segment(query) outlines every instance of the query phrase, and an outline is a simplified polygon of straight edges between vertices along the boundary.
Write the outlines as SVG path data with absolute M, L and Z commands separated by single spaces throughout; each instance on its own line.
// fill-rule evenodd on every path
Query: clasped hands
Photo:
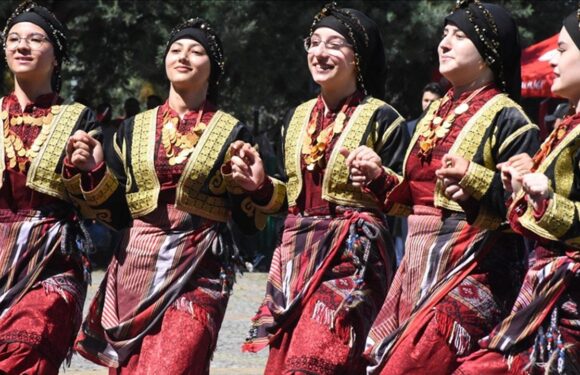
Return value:
M 246 191 L 252 192 L 258 189 L 263 183 L 266 177 L 262 160 L 258 152 L 248 143 L 241 141 L 236 141 L 230 147 L 229 152 L 231 156 L 231 168 L 232 178 Z M 382 172 L 382 165 L 380 157 L 371 149 L 365 146 L 361 146 L 350 153 L 344 146 L 338 151 L 345 157 L 345 161 L 350 173 L 350 179 L 353 185 L 361 187 L 366 185 L 378 177 Z
M 77 130 L 69 139 L 66 146 L 66 154 L 68 161 L 78 169 L 84 172 L 92 171 L 98 165 L 103 161 L 104 157 L 103 149 L 100 142 L 87 133 L 81 130 Z
M 547 177 L 540 173 L 530 173 L 534 162 L 528 155 L 523 153 L 511 157 L 508 161 L 498 164 L 497 168 L 501 173 L 502 183 L 506 191 L 518 193 L 522 188 L 527 194 L 530 201 L 536 206 L 542 200 L 548 198 L 550 193 L 549 183 Z M 230 147 L 232 170 L 232 176 L 239 185 L 247 191 L 255 191 L 263 182 L 266 176 L 259 153 L 250 145 L 242 141 L 236 141 Z M 339 151 L 345 158 L 345 162 L 349 171 L 349 177 L 353 186 L 364 187 L 380 176 L 383 170 L 381 159 L 374 150 L 366 146 L 360 146 L 352 151 L 342 147 Z M 442 159 L 442 167 L 436 171 L 437 178 L 442 182 L 445 196 L 458 202 L 466 201 L 471 195 L 458 184 L 465 176 L 468 170 L 470 162 L 462 157 L 450 154 L 445 154 Z
M 512 156 L 507 162 L 499 163 L 496 167 L 501 174 L 502 185 L 506 191 L 516 195 L 523 189 L 532 205 L 537 208 L 542 200 L 548 198 L 550 194 L 550 190 L 548 178 L 544 175 L 540 173 L 531 173 L 533 162 L 532 158 L 525 153 Z M 460 202 L 469 198 L 469 194 L 459 186 L 459 182 L 464 177 L 467 172 L 469 165 L 468 161 L 458 156 L 447 154 L 442 159 L 443 167 L 436 171 L 436 175 L 442 182 L 445 189 L 444 192 L 446 196 L 456 201 Z
M 528 201 L 532 204 L 535 209 L 539 208 L 542 201 L 549 198 L 551 194 L 550 184 L 548 179 L 543 173 L 532 173 L 532 169 L 534 164 L 533 160 L 528 154 L 522 153 L 512 157 L 506 162 L 498 164 L 497 167 L 501 172 L 502 183 L 506 191 L 511 192 L 514 197 L 523 190 L 526 194 Z

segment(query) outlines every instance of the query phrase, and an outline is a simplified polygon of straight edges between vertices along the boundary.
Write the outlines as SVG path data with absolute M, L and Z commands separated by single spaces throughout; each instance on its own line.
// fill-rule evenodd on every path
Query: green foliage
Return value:
M 302 39 L 308 32 L 313 15 L 323 6 L 324 1 L 196 0 L 36 0 L 41 4 L 51 8 L 69 28 L 72 61 L 65 66 L 63 95 L 67 97 L 83 97 L 93 106 L 103 101 L 110 101 L 119 109 L 125 98 L 153 92 L 165 98 L 168 88 L 163 61 L 166 40 L 173 26 L 187 18 L 199 16 L 209 19 L 223 39 L 226 58 L 226 76 L 222 84 L 220 105 L 250 123 L 256 110 L 279 117 L 285 110 L 314 95 L 316 89 L 310 78 L 302 45 Z M 436 50 L 443 24 L 443 19 L 453 6 L 454 1 L 419 0 L 411 1 L 373 1 L 354 0 L 342 1 L 338 5 L 360 9 L 376 20 L 382 31 L 389 70 L 386 99 L 405 116 L 418 116 L 420 90 L 432 78 L 437 66 Z M 564 16 L 573 10 L 576 4 L 576 0 L 500 0 L 513 14 L 520 26 L 523 44 L 528 45 L 558 32 Z M 0 19 L 4 21 L 20 1 L 11 0 L 0 2 Z M 9 91 L 10 87 L 2 87 L 3 92 Z

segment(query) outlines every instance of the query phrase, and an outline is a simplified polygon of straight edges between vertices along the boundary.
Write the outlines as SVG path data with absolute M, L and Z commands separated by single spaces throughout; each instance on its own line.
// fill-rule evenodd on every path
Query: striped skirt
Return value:
M 222 289 L 225 276 L 216 257 L 224 252 L 227 241 L 222 229 L 224 224 L 212 222 L 176 209 L 173 205 L 162 205 L 152 213 L 135 220 L 132 227 L 125 231 L 118 250 L 94 299 L 77 340 L 76 349 L 80 354 L 97 363 L 112 368 L 134 365 L 135 360 L 129 361 L 131 356 L 142 349 L 144 339 L 159 327 L 168 309 L 177 309 L 202 322 L 208 327 L 212 337 L 208 345 L 215 346 L 218 331 L 227 304 L 228 294 Z M 165 356 L 175 342 L 165 342 L 154 355 L 158 358 Z M 199 266 L 213 256 L 210 269 Z M 134 368 L 137 373 L 146 373 Z M 179 331 L 183 327 L 173 327 Z M 203 368 L 207 364 L 197 364 Z
M 0 210 L 0 313 L 0 373 L 33 373 L 56 374 L 60 365 L 67 356 L 80 325 L 82 309 L 86 291 L 83 275 L 82 257 L 76 249 L 62 244 L 76 245 L 76 241 L 67 241 L 77 227 L 67 220 L 45 215 L 39 211 L 20 211 L 15 213 L 9 210 Z
M 409 230 L 406 245 L 406 251 L 384 304 L 372 328 L 367 341 L 367 352 L 372 364 L 368 371 L 375 373 L 435 372 L 439 368 L 441 374 L 448 373 L 455 364 L 456 357 L 466 355 L 473 351 L 477 344 L 477 340 L 489 332 L 497 322 L 509 312 L 525 273 L 525 251 L 520 237 L 480 229 L 469 225 L 462 214 L 444 212 L 433 207 L 415 206 L 413 214 L 408 218 Z M 408 353 L 424 353 L 414 357 Z
M 270 354 L 266 370 L 267 374 L 298 373 L 337 374 L 356 374 L 355 368 L 365 370 L 360 357 L 364 348 L 364 339 L 384 299 L 393 274 L 394 266 L 394 252 L 387 227 L 380 218 L 369 213 L 347 211 L 344 215 L 332 218 L 308 217 L 289 215 L 286 220 L 281 244 L 274 253 L 264 301 L 253 321 L 253 326 L 242 350 L 254 352 L 270 345 Z

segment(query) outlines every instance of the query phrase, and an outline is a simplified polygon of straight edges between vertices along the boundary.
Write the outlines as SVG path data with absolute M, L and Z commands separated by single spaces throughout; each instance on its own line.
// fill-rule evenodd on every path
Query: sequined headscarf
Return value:
M 520 64 L 521 50 L 517 25 L 509 13 L 502 7 L 498 5 L 480 2 L 479 0 L 458 0 L 454 10 L 445 19 L 445 24 L 452 23 L 462 30 L 473 43 L 484 60 L 493 72 L 496 84 L 504 91 L 508 93 L 513 100 L 519 100 L 521 91 L 521 69 Z
M 53 13 L 46 8 L 31 1 L 25 1 L 17 7 L 8 19 L 3 30 L 3 44 L 11 28 L 16 24 L 22 22 L 30 22 L 42 28 L 53 46 L 55 57 L 57 61 L 57 65 L 54 70 L 51 81 L 52 89 L 56 92 L 60 91 L 62 81 L 61 72 L 61 68 L 63 61 L 68 59 L 67 39 L 66 35 L 67 31 L 66 27 L 59 21 Z
M 355 54 L 355 63 L 357 67 L 357 86 L 366 94 L 370 94 L 374 97 L 382 99 L 385 93 L 386 67 L 386 61 L 382 38 L 378 27 L 375 22 L 363 13 L 354 9 L 338 8 L 336 3 L 329 3 L 323 7 L 321 11 L 315 16 L 310 31 L 310 37 L 316 29 L 322 27 L 328 27 L 339 33 L 353 46 Z
M 219 84 L 224 72 L 224 58 L 221 40 L 212 27 L 207 21 L 201 18 L 192 18 L 176 26 L 171 33 L 163 56 L 167 56 L 170 46 L 179 39 L 193 39 L 202 45 L 206 51 L 210 59 L 211 65 L 211 71 L 209 79 L 208 97 L 211 102 L 215 104 L 217 100 Z

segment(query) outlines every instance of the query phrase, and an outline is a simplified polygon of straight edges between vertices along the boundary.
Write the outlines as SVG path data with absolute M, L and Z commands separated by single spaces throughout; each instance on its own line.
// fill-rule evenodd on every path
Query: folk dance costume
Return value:
M 403 120 L 393 108 L 384 102 L 364 93 L 364 87 L 375 93 L 383 89 L 382 83 L 375 88 L 371 86 L 384 67 L 384 52 L 376 24 L 360 12 L 327 5 L 315 19 L 311 32 L 320 27 L 328 27 L 339 32 L 352 44 L 360 59 L 363 86 L 352 95 L 345 98 L 335 111 L 329 110 L 325 115 L 325 106 L 320 96 L 299 106 L 290 113 L 285 124 L 284 158 L 287 181 L 283 183 L 271 178 L 252 196 L 257 203 L 279 209 L 282 202 L 289 207 L 281 243 L 274 253 L 264 300 L 256 316 L 243 350 L 256 352 L 269 345 L 270 352 L 265 374 L 356 374 L 364 372 L 364 362 L 361 358 L 366 334 L 383 301 L 394 272 L 395 261 L 391 238 L 378 202 L 370 190 L 376 186 L 368 186 L 366 193 L 351 185 L 344 156 L 338 153 L 342 146 L 352 151 L 362 144 L 371 147 L 380 155 L 384 164 L 396 170 L 400 169 L 403 151 L 407 143 Z
M 60 64 L 66 56 L 66 40 L 63 26 L 48 9 L 29 2 L 18 7 L 7 22 L 4 33 L 8 41 L 16 36 L 8 32 L 19 22 L 30 22 L 42 28 L 49 38 L 43 42 L 52 44 L 58 65 L 53 73 L 52 88 L 55 92 L 41 95 L 22 109 L 14 93 L 0 99 L 1 137 L 3 141 L 0 148 L 0 170 L 3 176 L 0 182 L 0 328 L 0 372 L 11 374 L 57 374 L 61 363 L 71 354 L 70 350 L 81 323 L 83 304 L 91 269 L 85 254 L 92 248 L 86 231 L 80 227 L 77 214 L 65 187 L 61 172 L 65 155 L 64 147 L 70 135 L 77 130 L 92 131 L 95 125 L 92 111 L 77 103 L 65 105 L 57 93 L 60 86 Z
M 580 254 L 580 202 L 580 114 L 575 114 L 566 118 L 555 128 L 534 157 L 534 172 L 541 173 L 548 177 L 554 193 L 537 211 L 528 202 L 524 193 L 516 197 L 509 206 L 510 223 L 514 231 L 537 241 L 533 259 L 511 314 L 498 325 L 491 334 L 480 341 L 481 350 L 466 358 L 456 374 L 580 374 Z M 576 44 L 580 48 L 579 14 L 574 13 L 565 19 L 564 26 Z
M 239 257 L 226 223 L 231 219 L 249 233 L 265 225 L 265 217 L 246 194 L 232 182 L 227 166 L 229 145 L 236 140 L 251 142 L 250 132 L 240 121 L 207 101 L 198 111 L 188 111 L 182 119 L 167 103 L 125 121 L 116 134 L 114 143 L 105 147 L 106 163 L 93 172 L 71 175 L 69 183 L 75 185 L 79 204 L 94 212 L 102 221 L 122 230 L 121 244 L 92 303 L 77 340 L 76 350 L 85 357 L 99 364 L 110 367 L 110 374 L 208 374 L 210 361 L 228 301 Z M 167 47 L 184 38 L 196 40 L 204 47 L 211 60 L 210 99 L 213 95 L 223 68 L 221 42 L 205 20 L 195 19 L 178 26 L 172 34 Z
M 386 374 L 449 374 L 457 367 L 459 358 L 477 350 L 477 340 L 485 336 L 508 313 L 514 301 L 526 270 L 526 254 L 522 238 L 505 230 L 505 194 L 495 164 L 508 160 L 511 156 L 525 152 L 533 154 L 538 146 L 538 128 L 530 122 L 520 107 L 504 91 L 516 96 L 519 91 L 519 47 L 517 43 L 516 27 L 510 16 L 499 6 L 476 3 L 459 5 L 446 19 L 446 23 L 453 23 L 471 40 L 494 73 L 496 82 L 462 94 L 455 98 L 453 88 L 441 99 L 432 104 L 419 122 L 406 156 L 402 176 L 389 172 L 385 177 L 386 211 L 390 214 L 407 214 L 409 227 L 405 254 L 384 304 L 369 334 L 367 353 L 371 362 L 367 372 Z M 472 196 L 460 205 L 445 196 L 443 184 L 435 175 L 445 154 L 457 155 L 469 161 L 469 169 L 459 185 Z

